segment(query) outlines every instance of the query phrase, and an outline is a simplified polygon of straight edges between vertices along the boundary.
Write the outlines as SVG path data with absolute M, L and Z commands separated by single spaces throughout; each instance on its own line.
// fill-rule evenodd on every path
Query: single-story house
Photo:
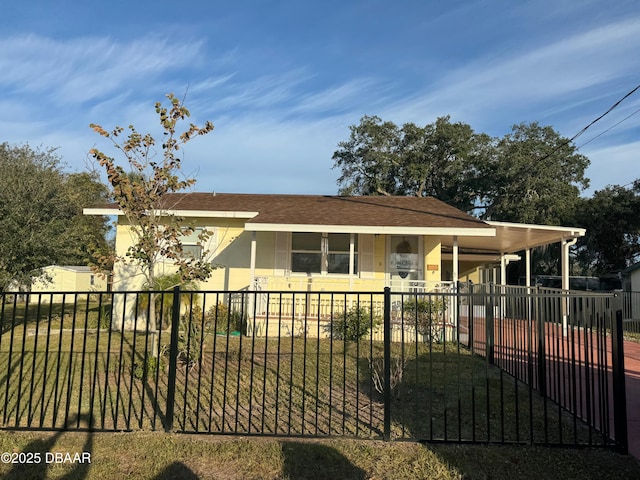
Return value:
M 640 262 L 637 262 L 624 269 L 621 273 L 623 287 L 624 291 L 633 292 L 640 292 Z
M 524 252 L 528 272 L 531 248 L 561 242 L 563 272 L 568 289 L 568 250 L 586 230 L 579 228 L 482 221 L 432 197 L 346 196 L 200 193 L 173 194 L 170 204 L 174 206 L 171 212 L 184 218 L 186 223 L 195 227 L 194 235 L 182 239 L 186 249 L 197 255 L 208 255 L 207 260 L 217 267 L 209 280 L 200 286 L 201 290 L 241 290 L 370 291 L 389 286 L 395 289 L 433 289 L 447 282 L 465 281 L 482 282 L 489 280 L 498 283 L 505 278 L 506 265 L 511 261 L 520 259 L 519 252 Z M 85 209 L 85 214 L 118 216 L 115 251 L 123 255 L 133 240 L 127 219 L 114 203 L 106 206 Z M 117 291 L 139 289 L 143 282 L 141 275 L 129 266 L 119 265 L 114 272 L 113 288 Z M 198 241 L 199 229 L 206 229 L 213 234 L 204 245 Z M 159 266 L 158 274 L 173 272 L 173 266 L 168 263 Z
M 107 281 L 105 276 L 97 274 L 88 266 L 66 266 L 52 265 L 43 268 L 43 275 L 33 280 L 31 287 L 31 292 L 36 293 L 59 292 L 98 292 L 107 290 Z M 62 297 L 61 293 L 53 296 L 52 302 L 62 302 Z M 41 297 L 43 302 L 49 302 L 51 296 L 43 295 Z

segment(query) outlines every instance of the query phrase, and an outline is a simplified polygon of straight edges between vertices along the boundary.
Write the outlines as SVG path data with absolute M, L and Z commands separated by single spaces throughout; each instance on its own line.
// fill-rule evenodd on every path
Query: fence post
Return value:
M 173 424 L 176 382 L 178 347 L 179 319 L 180 319 L 180 287 L 176 286 L 173 290 L 173 301 L 172 312 L 171 335 L 169 351 L 169 365 L 168 380 L 167 401 L 166 414 L 165 431 L 170 432 L 173 428 Z
M 384 352 L 384 433 L 383 435 L 384 441 L 390 441 L 391 433 L 391 382 L 390 380 L 391 374 L 391 296 L 389 286 L 384 288 L 384 307 L 383 330 Z
M 493 282 L 489 286 L 488 304 L 486 311 L 486 354 L 488 363 L 493 365 L 494 361 L 494 300 L 495 288 Z
M 612 356 L 613 378 L 614 421 L 615 435 L 615 443 L 619 450 L 623 454 L 628 454 L 628 434 L 627 425 L 626 394 L 623 337 L 623 319 L 622 310 L 616 310 L 615 320 L 612 323 Z

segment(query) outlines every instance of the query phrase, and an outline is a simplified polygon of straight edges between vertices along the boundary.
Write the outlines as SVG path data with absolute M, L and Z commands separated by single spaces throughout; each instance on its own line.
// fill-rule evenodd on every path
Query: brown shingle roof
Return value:
M 197 193 L 173 194 L 168 202 L 174 210 L 190 211 L 259 212 L 249 222 L 253 224 L 264 224 L 361 226 L 475 228 L 491 228 L 488 224 L 432 197 L 408 197 L 362 196 L 355 197 L 308 195 Z M 116 205 L 109 206 L 115 209 Z

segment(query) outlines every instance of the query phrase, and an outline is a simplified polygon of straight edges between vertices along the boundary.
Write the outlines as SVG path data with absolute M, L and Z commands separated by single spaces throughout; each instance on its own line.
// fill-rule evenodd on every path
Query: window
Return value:
M 318 233 L 292 233 L 292 272 L 317 273 L 321 273 L 322 269 L 322 234 Z
M 292 247 L 291 268 L 293 272 L 325 274 L 349 274 L 351 234 L 301 233 L 292 233 Z M 357 235 L 353 235 L 354 248 L 353 271 L 357 273 L 358 258 L 357 251 L 358 247 L 357 240 Z
M 327 273 L 335 273 L 348 274 L 349 272 L 350 246 L 350 234 L 329 234 L 327 238 L 328 246 Z M 357 239 L 357 235 L 354 235 L 354 273 L 357 273 L 358 257 L 357 252 L 358 248 Z
M 190 235 L 185 235 L 181 237 L 182 247 L 182 258 L 188 258 L 201 259 L 203 250 L 199 236 L 203 233 L 203 228 L 195 228 Z

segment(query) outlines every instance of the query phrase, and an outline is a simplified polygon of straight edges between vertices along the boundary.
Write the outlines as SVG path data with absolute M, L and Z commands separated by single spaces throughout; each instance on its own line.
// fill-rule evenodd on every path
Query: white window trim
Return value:
M 290 266 L 289 273 L 291 277 L 309 277 L 338 278 L 359 277 L 361 271 L 360 262 L 361 258 L 360 249 L 360 242 L 358 242 L 358 251 L 355 250 L 356 234 L 352 232 L 350 233 L 349 256 L 349 272 L 345 273 L 328 273 L 328 258 L 329 254 L 343 254 L 347 251 L 340 251 L 328 250 L 328 236 L 332 232 L 322 232 L 320 250 L 293 250 L 292 246 L 293 242 L 292 238 L 294 233 L 306 233 L 304 232 L 291 232 L 289 239 L 289 260 Z M 292 257 L 294 253 L 321 253 L 321 272 L 312 272 L 310 273 L 293 271 L 293 266 Z M 357 273 L 353 272 L 357 266 Z M 357 255 L 357 262 L 354 261 Z

